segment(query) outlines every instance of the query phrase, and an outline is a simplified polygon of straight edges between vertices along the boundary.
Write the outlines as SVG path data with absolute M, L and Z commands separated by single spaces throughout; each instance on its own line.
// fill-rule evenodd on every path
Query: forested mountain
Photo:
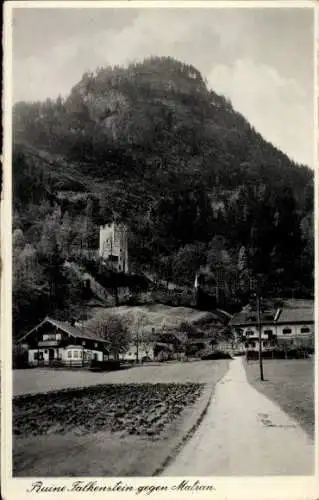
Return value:
M 16 269 L 25 268 L 24 253 L 33 254 L 39 274 L 38 280 L 44 290 L 47 282 L 48 262 L 53 254 L 59 259 L 67 257 L 71 247 L 95 246 L 97 225 L 116 218 L 127 223 L 130 230 L 129 257 L 137 270 L 146 269 L 181 284 L 192 284 L 196 270 L 201 267 L 214 279 L 222 280 L 226 299 L 246 293 L 248 276 L 259 272 L 267 274 L 269 283 L 279 293 L 311 294 L 313 287 L 313 172 L 305 166 L 295 164 L 285 155 L 262 138 L 241 114 L 235 111 L 229 101 L 208 88 L 200 73 L 193 67 L 170 58 L 150 58 L 126 67 L 99 68 L 93 73 L 86 73 L 66 98 L 29 103 L 19 102 L 13 108 L 13 195 L 14 213 L 13 230 L 16 265 L 14 293 L 19 294 L 21 285 Z M 34 277 L 29 285 L 34 292 Z

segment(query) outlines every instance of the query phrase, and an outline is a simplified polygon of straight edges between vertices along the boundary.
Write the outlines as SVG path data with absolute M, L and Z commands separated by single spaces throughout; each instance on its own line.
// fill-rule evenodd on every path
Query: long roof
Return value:
M 314 307 L 303 307 L 305 306 L 299 308 L 285 307 L 278 309 L 278 317 L 276 323 L 304 322 L 314 322 Z
M 24 340 L 31 334 L 39 329 L 42 325 L 46 323 L 50 323 L 59 329 L 65 332 L 74 338 L 80 338 L 100 341 L 105 342 L 105 340 L 97 335 L 89 329 L 83 329 L 83 330 L 73 326 L 69 323 L 54 319 L 47 316 L 42 322 L 28 332 L 22 337 L 17 341 L 20 342 Z
M 274 307 L 269 310 L 261 314 L 261 323 L 264 324 L 296 323 L 305 322 L 309 323 L 314 321 L 314 302 L 310 300 L 289 299 L 284 301 L 280 307 Z M 257 324 L 257 312 L 246 307 L 233 317 L 230 322 L 230 326 L 240 326 Z

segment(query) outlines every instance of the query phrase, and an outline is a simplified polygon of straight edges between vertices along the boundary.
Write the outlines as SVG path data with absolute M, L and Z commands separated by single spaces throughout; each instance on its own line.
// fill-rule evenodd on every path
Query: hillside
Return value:
M 116 218 L 126 222 L 130 231 L 130 256 L 133 269 L 150 271 L 182 285 L 193 283 L 195 273 L 200 267 L 210 275 L 213 289 L 218 281 L 223 284 L 220 299 L 223 304 L 247 295 L 247 280 L 250 273 L 262 272 L 269 277 L 269 282 L 279 295 L 295 289 L 296 294 L 311 294 L 313 285 L 313 172 L 305 166 L 297 165 L 261 137 L 225 98 L 208 89 L 201 75 L 195 68 L 170 58 L 151 58 L 124 68 L 117 67 L 98 69 L 93 73 L 85 75 L 73 88 L 67 98 L 41 102 L 16 104 L 13 111 L 14 137 L 13 173 L 14 215 L 13 230 L 18 232 L 19 251 L 16 258 L 21 259 L 21 249 L 27 245 L 35 260 L 42 262 L 39 283 L 45 285 L 47 264 L 44 257 L 54 250 L 57 258 L 67 257 L 71 247 L 96 248 L 98 225 Z
M 143 318 L 142 328 L 150 334 L 153 329 L 157 332 L 164 330 L 178 330 L 181 324 L 189 323 L 203 330 L 209 328 L 211 332 L 215 329 L 216 331 L 220 330 L 223 325 L 224 321 L 220 319 L 218 315 L 214 313 L 207 312 L 185 307 L 172 307 L 158 304 L 136 307 L 124 306 L 96 309 L 94 316 L 84 324 L 89 328 L 96 325 L 100 321 L 111 316 L 116 315 L 120 316 L 129 327 L 133 319 Z

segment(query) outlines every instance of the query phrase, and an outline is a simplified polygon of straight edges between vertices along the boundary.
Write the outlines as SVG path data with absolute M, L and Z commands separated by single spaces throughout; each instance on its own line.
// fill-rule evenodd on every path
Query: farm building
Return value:
M 28 363 L 35 366 L 61 364 L 67 366 L 82 366 L 87 364 L 93 359 L 101 361 L 107 357 L 107 349 L 106 342 L 88 330 L 76 327 L 70 323 L 60 321 L 47 317 L 42 322 L 31 330 L 18 341 L 19 345 L 28 350 Z
M 302 300 L 292 299 L 282 301 L 269 307 L 261 313 L 260 322 L 262 346 L 263 350 L 272 349 L 274 345 L 281 344 L 289 345 L 293 347 L 309 346 L 313 347 L 314 343 L 314 302 L 310 300 Z M 246 306 L 242 311 L 235 315 L 231 320 L 229 325 L 238 344 L 244 344 L 245 348 L 251 350 L 259 350 L 259 328 L 257 317 L 257 312 Z

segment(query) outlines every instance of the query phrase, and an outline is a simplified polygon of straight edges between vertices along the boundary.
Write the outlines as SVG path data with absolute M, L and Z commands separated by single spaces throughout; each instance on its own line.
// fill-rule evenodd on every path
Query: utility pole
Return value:
M 260 293 L 259 280 L 257 283 L 257 292 L 256 296 L 257 302 L 257 323 L 258 327 L 259 345 L 259 357 L 260 373 L 260 377 L 261 381 L 264 381 L 263 367 L 262 354 L 262 342 L 261 329 L 262 331 L 261 324 L 261 316 L 260 297 Z
M 136 362 L 138 365 L 139 361 L 139 328 L 137 325 L 136 338 Z

